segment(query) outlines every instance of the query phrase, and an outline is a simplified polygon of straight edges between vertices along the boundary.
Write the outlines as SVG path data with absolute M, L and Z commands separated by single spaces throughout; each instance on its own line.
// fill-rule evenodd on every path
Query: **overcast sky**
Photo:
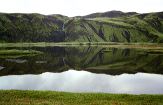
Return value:
M 51 14 L 61 14 L 69 16 L 73 16 L 84 15 L 96 12 L 103 12 L 113 10 L 120 10 L 125 12 L 134 11 L 142 13 L 150 12 L 154 12 L 163 11 L 163 0 L 0 0 L 0 12 L 15 13 L 32 13 Z

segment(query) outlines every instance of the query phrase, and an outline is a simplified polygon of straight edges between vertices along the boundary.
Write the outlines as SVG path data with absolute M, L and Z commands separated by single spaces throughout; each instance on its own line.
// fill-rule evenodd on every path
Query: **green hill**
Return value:
M 0 13 L 0 42 L 129 42 L 127 43 L 134 42 L 143 42 L 162 43 L 163 41 L 163 12 L 154 13 L 140 14 L 133 12 L 125 13 L 118 11 L 112 11 L 110 12 L 93 14 L 81 17 L 75 17 L 71 18 L 66 16 L 58 15 L 52 15 L 30 14 L 18 14 L 20 13 L 10 14 Z
M 94 13 L 84 16 L 84 18 L 91 18 L 104 17 L 114 18 L 118 17 L 129 16 L 134 15 L 139 13 L 133 12 L 129 12 L 125 13 L 121 11 L 107 11 L 109 12 L 99 13 Z

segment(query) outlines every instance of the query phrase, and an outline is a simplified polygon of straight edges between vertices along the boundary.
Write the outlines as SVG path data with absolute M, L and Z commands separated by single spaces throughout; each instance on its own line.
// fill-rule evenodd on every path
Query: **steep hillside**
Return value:
M 134 42 L 163 42 L 163 12 L 155 13 L 142 14 L 117 12 L 111 14 L 109 11 L 109 16 L 106 12 L 107 15 L 101 15 L 100 17 L 92 18 L 87 18 L 87 16 L 83 17 L 78 17 L 70 18 L 65 16 L 59 15 L 50 15 L 30 14 L 0 14 L 0 42 L 44 42 L 42 41 L 49 42 L 104 42 L 129 42 L 127 43 Z M 110 16 L 114 17 L 115 18 L 110 18 Z
M 64 22 L 65 21 L 69 18 L 64 16 L 58 15 L 54 15 L 46 16 L 38 14 L 0 14 L 0 40 L 3 41 L 11 42 L 24 41 L 30 42 L 43 41 L 63 41 L 65 40 L 61 37 L 65 35 L 64 34 L 61 30 L 62 30 L 62 26 Z
M 69 40 L 82 41 L 87 41 L 91 42 L 96 41 L 118 42 L 163 42 L 163 17 L 163 13 L 152 13 L 150 14 L 141 14 L 124 17 L 114 18 L 101 17 L 99 18 L 90 18 L 78 19 L 71 21 L 67 27 L 66 26 L 67 39 L 65 40 L 71 41 Z

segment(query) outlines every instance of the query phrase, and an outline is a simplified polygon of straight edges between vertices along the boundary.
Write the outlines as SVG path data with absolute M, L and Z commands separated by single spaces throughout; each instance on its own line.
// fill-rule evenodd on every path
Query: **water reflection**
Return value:
M 0 70 L 4 69 L 5 67 L 0 66 Z
M 23 63 L 27 62 L 27 60 L 17 59 L 6 59 L 6 61 L 11 62 L 19 63 Z
M 9 49 L 34 50 L 43 52 L 43 54 L 30 57 L 26 56 L 25 57 L 11 58 L 10 59 L 2 57 L 0 59 L 0 66 L 4 67 L 6 67 L 0 70 L 0 74 L 1 76 L 8 75 L 12 75 L 33 74 L 40 74 L 46 72 L 55 72 L 53 73 L 66 71 L 70 69 L 81 70 L 85 70 L 94 73 L 101 73 L 115 75 L 119 75 L 125 73 L 134 74 L 138 72 L 148 73 L 163 74 L 163 51 L 156 50 L 149 50 L 131 49 L 125 48 L 127 49 L 110 48 L 106 47 L 94 46 L 92 47 L 88 46 L 80 47 L 48 47 L 16 48 L 11 48 Z M 4 48 L 7 49 L 9 48 Z
M 140 94 L 162 94 L 163 92 L 163 85 L 162 83 L 163 79 L 163 75 L 151 74 L 144 73 L 128 74 L 116 75 L 116 76 L 101 74 L 96 74 L 84 71 L 80 71 L 71 70 L 61 73 L 51 73 L 47 72 L 39 75 L 18 75 L 4 76 L 0 77 L 0 89 L 15 89 L 28 90 L 26 89 L 33 90 L 53 90 L 57 91 L 76 92 L 96 92 L 115 93 L 119 93 Z

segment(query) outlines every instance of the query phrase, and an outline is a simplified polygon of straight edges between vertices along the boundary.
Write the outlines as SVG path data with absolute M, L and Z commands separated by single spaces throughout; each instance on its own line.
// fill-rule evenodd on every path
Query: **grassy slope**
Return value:
M 163 95 L 138 95 L 114 94 L 110 94 L 92 93 L 70 93 L 60 92 L 42 91 L 19 91 L 13 90 L 7 91 L 1 90 L 0 93 L 0 105 L 162 105 L 163 103 Z
M 47 16 L 39 14 L 0 14 L 0 41 L 16 42 L 20 41 L 21 42 L 30 42 L 47 41 L 62 41 L 62 38 L 59 37 L 62 36 L 63 36 L 63 32 L 60 31 L 64 22 L 65 20 L 66 22 L 67 17 L 62 16 L 58 15 L 53 15 Z M 60 36 L 58 36 L 59 34 Z
M 46 16 L 38 14 L 0 14 L 0 41 L 17 42 L 19 41 L 24 42 L 38 42 L 42 41 L 53 42 L 61 42 L 65 41 L 70 42 L 74 41 L 77 42 L 150 42 L 163 42 L 163 13 L 151 13 L 147 14 L 139 14 L 128 16 L 113 18 L 102 17 L 94 18 L 69 18 L 64 16 L 58 15 L 54 15 Z M 63 26 L 64 23 L 64 28 Z
M 114 11 L 109 11 L 101 13 L 95 13 L 84 16 L 84 18 L 92 18 L 103 17 L 107 17 L 112 18 L 117 17 L 130 16 L 135 14 L 139 14 L 135 12 L 127 12 L 125 13 L 121 11 L 117 11 L 113 10 Z
M 150 14 L 139 14 L 130 16 L 114 18 L 101 17 L 95 18 L 78 19 L 78 18 L 73 20 L 66 28 L 67 36 L 67 41 L 71 41 L 73 40 L 81 42 L 104 42 L 102 41 L 111 42 L 162 42 L 163 36 L 163 13 L 152 13 Z

